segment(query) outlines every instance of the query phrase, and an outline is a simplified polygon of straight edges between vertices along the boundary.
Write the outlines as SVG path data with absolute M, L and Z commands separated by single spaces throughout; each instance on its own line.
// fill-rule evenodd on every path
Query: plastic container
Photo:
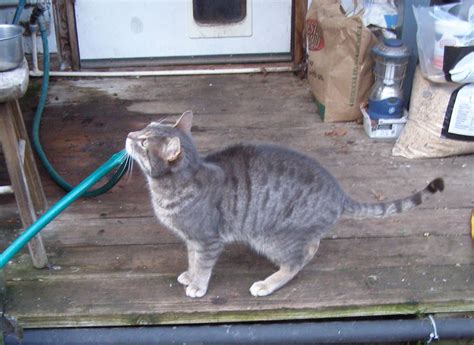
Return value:
M 368 113 L 365 105 L 361 105 L 361 111 L 363 115 L 363 123 L 364 129 L 369 138 L 376 139 L 395 139 L 399 137 L 407 121 L 408 112 L 404 109 L 404 114 L 401 118 L 397 118 L 371 119 Z

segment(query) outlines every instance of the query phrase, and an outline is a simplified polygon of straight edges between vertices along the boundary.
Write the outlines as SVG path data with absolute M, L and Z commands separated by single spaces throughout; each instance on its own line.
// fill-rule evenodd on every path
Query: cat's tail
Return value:
M 348 197 L 345 202 L 344 207 L 344 213 L 356 218 L 374 218 L 383 217 L 403 212 L 416 206 L 421 204 L 428 196 L 444 189 L 444 182 L 442 178 L 436 178 L 428 184 L 428 186 L 421 191 L 417 192 L 410 196 L 393 201 L 377 203 L 362 203 L 355 201 Z

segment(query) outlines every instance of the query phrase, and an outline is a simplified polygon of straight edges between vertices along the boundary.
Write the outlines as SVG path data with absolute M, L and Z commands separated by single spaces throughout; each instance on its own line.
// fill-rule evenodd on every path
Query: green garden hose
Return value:
M 23 231 L 0 255 L 0 270 L 5 266 L 14 255 L 20 250 L 38 233 L 58 215 L 74 201 L 85 194 L 84 193 L 98 181 L 109 172 L 118 166 L 122 166 L 127 165 L 128 158 L 130 159 L 125 150 L 123 150 L 115 154 L 95 171 L 87 177 L 62 198 L 42 215 L 30 226 Z
M 42 164 L 55 183 L 65 190 L 69 191 L 74 187 L 60 176 L 49 161 L 41 145 L 39 134 L 42 116 L 46 101 L 49 82 L 49 49 L 46 29 L 43 21 L 39 18 L 42 14 L 44 10 L 40 9 L 35 11 L 38 7 L 36 6 L 30 21 L 33 25 L 37 21 L 39 27 L 43 48 L 43 74 L 40 98 L 35 114 L 33 122 L 32 137 L 32 144 Z M 123 162 L 116 171 L 104 185 L 96 189 L 90 190 L 82 195 L 87 197 L 96 196 L 106 193 L 108 191 L 120 180 L 127 170 L 126 162 Z
M 14 18 L 12 24 L 17 25 L 18 25 L 22 12 L 26 4 L 26 0 L 20 0 L 15 12 Z
M 46 100 L 49 78 L 49 54 L 47 37 L 45 28 L 43 22 L 37 19 L 42 15 L 44 9 L 37 5 L 34 9 L 29 23 L 34 24 L 38 23 L 44 48 L 44 60 L 43 64 L 44 72 L 41 91 L 40 100 L 35 114 L 33 128 L 33 145 L 42 163 L 55 182 L 69 192 L 50 208 L 31 225 L 22 232 L 0 255 L 0 281 L 2 276 L 3 268 L 9 261 L 16 254 L 37 234 L 58 215 L 74 201 L 82 196 L 96 196 L 105 193 L 116 184 L 127 170 L 130 158 L 124 150 L 115 154 L 95 171 L 87 177 L 76 186 L 73 186 L 66 182 L 55 170 L 49 162 L 39 141 L 39 131 L 42 115 Z M 93 186 L 106 175 L 116 168 L 116 171 L 109 181 L 101 187 L 90 191 L 89 189 Z M 21 13 L 21 9 L 17 9 L 17 12 Z

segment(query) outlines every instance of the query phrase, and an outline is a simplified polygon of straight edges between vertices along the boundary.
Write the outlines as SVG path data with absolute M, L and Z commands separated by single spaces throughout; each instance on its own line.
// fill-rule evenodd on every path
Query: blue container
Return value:
M 373 100 L 369 99 L 368 104 L 368 113 L 371 119 L 390 119 L 401 118 L 404 114 L 404 109 L 403 107 L 404 103 L 402 99 L 396 97 L 392 97 L 381 100 Z

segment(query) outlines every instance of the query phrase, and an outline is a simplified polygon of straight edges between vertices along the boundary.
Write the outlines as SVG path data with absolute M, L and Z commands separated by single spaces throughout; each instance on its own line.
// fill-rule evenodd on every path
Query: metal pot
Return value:
M 13 69 L 17 67 L 23 62 L 24 56 L 22 36 L 24 31 L 23 27 L 16 25 L 0 25 L 0 72 L 9 70 Z

